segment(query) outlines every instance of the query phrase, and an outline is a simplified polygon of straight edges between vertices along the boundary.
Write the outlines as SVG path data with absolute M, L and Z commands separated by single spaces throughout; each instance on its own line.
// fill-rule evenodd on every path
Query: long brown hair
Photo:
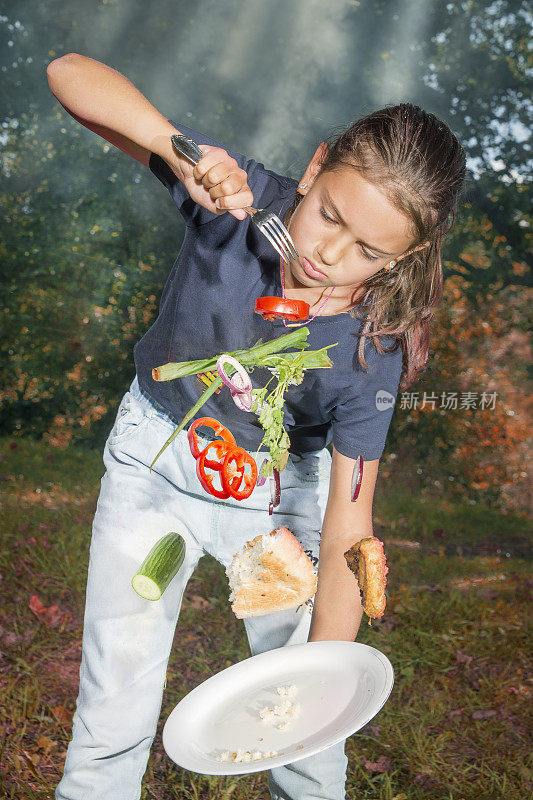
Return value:
M 425 367 L 429 353 L 431 320 L 443 297 L 443 277 L 441 261 L 441 244 L 453 225 L 457 200 L 465 175 L 465 153 L 449 127 L 433 115 L 412 104 L 404 103 L 379 110 L 355 122 L 329 146 L 320 171 L 332 171 L 346 166 L 357 169 L 365 179 L 379 187 L 396 207 L 413 221 L 414 238 L 408 250 L 429 241 L 428 247 L 399 260 L 391 271 L 381 270 L 360 284 L 353 298 L 353 302 L 360 301 L 362 305 L 349 311 L 355 318 L 363 317 L 358 350 L 359 361 L 365 369 L 364 349 L 366 338 L 371 337 L 380 354 L 385 351 L 379 336 L 393 336 L 396 341 L 388 351 L 402 347 L 403 363 L 401 390 L 405 389 Z

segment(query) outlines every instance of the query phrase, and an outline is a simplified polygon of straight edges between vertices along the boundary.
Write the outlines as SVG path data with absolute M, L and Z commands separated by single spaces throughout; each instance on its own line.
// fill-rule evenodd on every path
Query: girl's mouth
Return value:
M 327 276 L 322 273 L 315 268 L 313 264 L 303 257 L 301 257 L 301 262 L 304 272 L 310 277 L 314 279 L 322 280 L 326 280 Z

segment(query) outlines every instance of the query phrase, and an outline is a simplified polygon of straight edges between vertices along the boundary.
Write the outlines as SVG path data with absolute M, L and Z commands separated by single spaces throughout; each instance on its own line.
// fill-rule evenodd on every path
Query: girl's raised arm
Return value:
M 224 149 L 202 146 L 206 155 L 195 168 L 173 150 L 170 137 L 179 132 L 144 96 L 126 77 L 107 65 L 79 54 L 70 53 L 51 62 L 46 70 L 51 91 L 71 116 L 87 128 L 96 133 L 147 167 L 152 153 L 156 153 L 167 163 L 195 201 L 214 213 L 220 214 L 228 211 L 240 220 L 247 215 L 242 209 L 253 203 L 253 197 L 247 183 L 247 174 Z
M 177 132 L 173 125 L 161 114 L 127 78 L 112 68 L 93 59 L 74 53 L 70 53 L 51 62 L 46 70 L 51 91 L 71 116 L 84 125 L 143 164 L 148 165 L 151 152 L 156 152 L 168 162 L 172 162 L 172 166 L 176 173 L 179 168 L 179 161 L 171 146 L 170 135 Z

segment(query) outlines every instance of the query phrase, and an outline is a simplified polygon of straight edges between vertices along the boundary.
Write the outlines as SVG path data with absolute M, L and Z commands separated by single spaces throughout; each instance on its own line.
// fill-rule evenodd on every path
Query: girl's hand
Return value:
M 221 214 L 227 211 L 239 220 L 246 219 L 244 208 L 253 205 L 253 196 L 247 182 L 247 174 L 224 149 L 201 144 L 200 148 L 205 154 L 195 167 L 184 158 L 178 157 L 178 166 L 171 165 L 177 175 L 184 185 L 193 200 L 213 213 Z

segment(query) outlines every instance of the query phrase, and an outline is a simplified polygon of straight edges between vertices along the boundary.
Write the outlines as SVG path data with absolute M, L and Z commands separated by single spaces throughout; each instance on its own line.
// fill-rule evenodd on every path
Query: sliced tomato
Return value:
M 271 321 L 278 319 L 285 319 L 291 321 L 306 320 L 309 316 L 309 304 L 304 301 L 301 301 L 273 296 L 263 296 L 256 300 L 254 312 L 259 314 L 265 319 Z
M 195 459 L 200 458 L 199 440 L 195 430 L 201 426 L 209 427 L 214 431 L 215 435 L 222 437 L 221 439 L 236 447 L 236 442 L 230 431 L 218 421 L 213 418 L 203 417 L 194 421 L 189 428 L 188 433 L 188 439 L 191 452 Z
M 225 462 L 216 462 L 215 470 L 215 474 L 210 474 L 205 471 L 212 462 L 207 458 L 208 454 L 211 449 L 219 449 L 222 443 L 226 449 L 226 458 L 235 449 L 232 445 L 226 442 L 213 441 L 206 446 L 196 461 L 196 473 L 202 487 L 211 495 L 219 499 L 226 499 L 230 496 L 230 492 L 224 485 L 221 470 Z M 221 488 L 218 489 L 213 486 L 213 481 L 216 473 L 221 474 Z
M 257 482 L 258 473 L 255 461 L 247 451 L 240 447 L 236 447 L 229 451 L 224 460 L 221 473 L 222 486 L 231 496 L 238 500 L 244 499 L 250 496 Z M 245 472 L 248 465 L 250 468 L 250 473 Z

